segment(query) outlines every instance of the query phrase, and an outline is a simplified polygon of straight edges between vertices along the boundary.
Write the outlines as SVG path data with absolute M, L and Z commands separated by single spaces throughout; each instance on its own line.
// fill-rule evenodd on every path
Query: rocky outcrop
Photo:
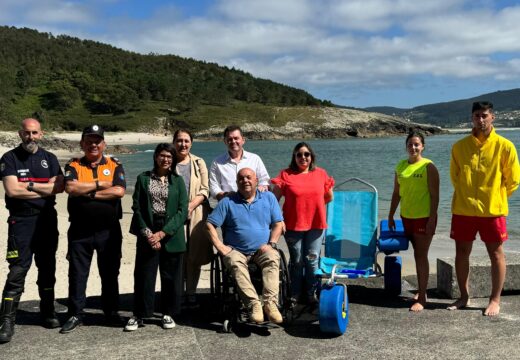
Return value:
M 440 127 L 410 122 L 397 117 L 383 114 L 350 109 L 334 108 L 322 108 L 318 115 L 310 121 L 301 120 L 288 122 L 284 125 L 279 127 L 273 127 L 264 123 L 244 124 L 241 127 L 245 136 L 250 139 L 295 139 L 318 138 L 378 137 L 403 135 L 414 129 L 421 131 L 426 135 L 431 135 L 445 133 Z M 220 126 L 215 126 L 197 133 L 197 138 L 208 139 L 220 139 L 226 125 Z

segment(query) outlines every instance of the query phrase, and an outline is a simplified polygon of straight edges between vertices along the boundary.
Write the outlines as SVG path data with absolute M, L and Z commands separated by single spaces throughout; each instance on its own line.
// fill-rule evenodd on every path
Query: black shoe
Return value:
M 3 319 L 3 321 L 0 326 L 0 343 L 6 343 L 11 341 L 12 337 L 14 334 L 14 324 L 15 326 L 13 319 L 9 317 Z
M 69 333 L 73 331 L 78 327 L 83 324 L 82 319 L 78 316 L 71 316 L 63 326 L 61 330 L 60 329 L 60 333 L 64 334 Z
M 56 315 L 54 312 L 50 314 L 42 314 L 41 317 L 41 322 L 42 326 L 48 329 L 52 329 L 60 327 L 61 325 Z

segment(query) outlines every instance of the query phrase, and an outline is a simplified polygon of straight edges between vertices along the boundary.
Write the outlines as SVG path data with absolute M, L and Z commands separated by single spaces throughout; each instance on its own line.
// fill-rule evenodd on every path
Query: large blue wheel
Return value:
M 343 285 L 336 285 L 332 286 L 323 286 L 320 293 L 319 316 L 320 329 L 322 332 L 338 334 L 339 335 L 344 334 L 348 325 L 348 296 Z
M 384 281 L 385 291 L 388 295 L 393 296 L 397 296 L 401 294 L 402 288 L 401 278 L 402 260 L 401 256 L 386 256 L 384 266 Z

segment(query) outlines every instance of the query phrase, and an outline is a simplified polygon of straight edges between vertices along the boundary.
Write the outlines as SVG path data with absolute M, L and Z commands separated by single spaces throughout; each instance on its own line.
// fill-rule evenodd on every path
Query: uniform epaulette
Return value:
M 117 165 L 121 165 L 121 163 L 119 159 L 113 156 L 110 156 L 111 160 L 115 162 Z

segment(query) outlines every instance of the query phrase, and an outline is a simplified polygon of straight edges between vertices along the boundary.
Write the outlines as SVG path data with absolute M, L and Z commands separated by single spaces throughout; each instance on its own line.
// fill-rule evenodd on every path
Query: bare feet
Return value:
M 470 305 L 470 303 L 469 299 L 464 299 L 460 298 L 449 306 L 448 305 L 447 310 L 451 310 L 449 311 L 455 310 L 462 309 Z
M 491 299 L 484 313 L 484 316 L 496 316 L 499 314 L 500 310 L 500 303 L 496 301 L 492 300 Z
M 419 302 L 421 301 L 417 301 L 410 307 L 409 311 L 415 312 L 419 312 L 423 310 L 425 306 L 425 303 Z

